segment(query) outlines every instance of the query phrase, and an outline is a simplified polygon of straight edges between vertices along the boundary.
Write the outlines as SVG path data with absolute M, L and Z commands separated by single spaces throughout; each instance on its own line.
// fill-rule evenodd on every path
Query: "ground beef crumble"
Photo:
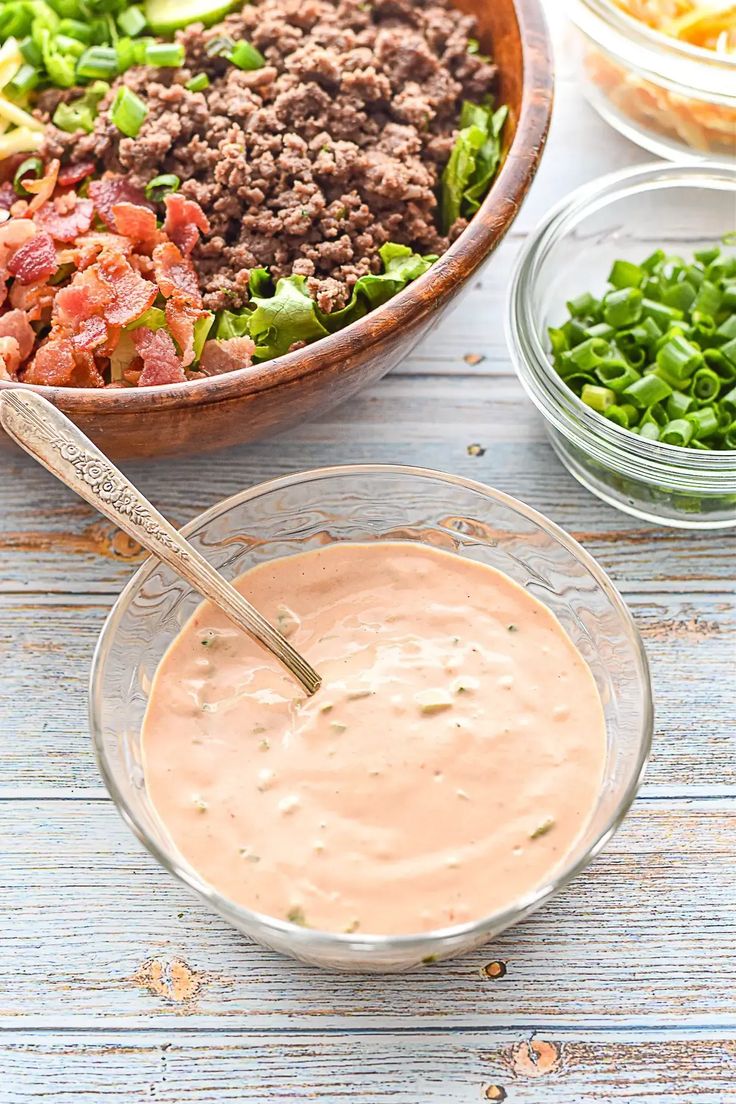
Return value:
M 211 29 L 194 24 L 176 36 L 186 49 L 185 69 L 132 69 L 119 79 L 143 97 L 150 111 L 136 139 L 124 137 L 109 120 L 109 107 L 115 84 L 91 134 L 68 135 L 48 125 L 44 153 L 67 161 L 93 158 L 100 167 L 125 174 L 139 187 L 160 173 L 176 173 L 182 180 L 182 193 L 202 205 L 212 229 L 193 254 L 207 308 L 240 307 L 248 300 L 248 269 L 265 264 L 274 277 L 302 273 L 323 311 L 342 307 L 360 275 L 381 270 L 377 249 L 388 240 L 412 246 L 416 251 L 441 253 L 466 224 L 459 219 L 446 238 L 437 230 L 437 185 L 452 146 L 462 99 L 482 100 L 492 91 L 496 67 L 467 50 L 475 21 L 441 0 L 258 0 Z M 206 51 L 209 42 L 222 34 L 252 42 L 267 59 L 264 68 L 245 72 Z M 211 84 L 204 92 L 188 92 L 184 83 L 200 71 L 208 74 Z

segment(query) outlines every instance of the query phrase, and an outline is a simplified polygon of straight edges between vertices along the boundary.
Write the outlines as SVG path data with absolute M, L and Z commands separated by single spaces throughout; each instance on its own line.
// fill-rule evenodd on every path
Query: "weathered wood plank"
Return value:
M 718 1024 L 736 1029 L 734 944 L 736 940 L 736 898 L 732 873 L 736 801 L 700 801 L 673 805 L 651 800 L 639 803 L 610 847 L 591 868 L 549 906 L 483 951 L 406 976 L 356 978 L 307 968 L 255 947 L 188 896 L 146 856 L 107 802 L 0 802 L 0 836 L 3 840 L 0 905 L 4 952 L 0 988 L 0 1028 L 87 1029 L 172 1024 L 190 1028 L 305 1028 L 317 1030 L 350 1027 L 395 1029 L 464 1026 L 481 1029 L 530 1024 L 542 1030 L 559 1023 L 585 1025 Z M 490 961 L 505 965 L 482 973 Z
M 90 789 L 100 785 L 87 734 L 86 703 L 88 672 L 94 644 L 112 600 L 107 597 L 0 595 L 0 661 L 3 665 L 3 689 L 0 695 L 0 793 L 10 797 L 20 787 L 49 792 L 70 787 Z M 729 593 L 695 593 L 686 598 L 667 593 L 643 594 L 629 593 L 629 602 L 644 637 L 652 668 L 657 713 L 655 746 L 647 780 L 647 791 L 697 786 L 736 787 L 735 736 L 733 714 L 733 672 L 736 666 L 736 604 Z M 691 662 L 682 662 L 685 652 L 693 657 Z
M 220 499 L 263 480 L 302 469 L 340 463 L 393 462 L 438 467 L 494 485 L 539 509 L 579 538 L 623 588 L 657 585 L 681 591 L 711 585 L 733 587 L 736 533 L 697 534 L 654 527 L 630 518 L 599 502 L 566 473 L 546 442 L 541 421 L 513 379 L 413 379 L 390 377 L 345 408 L 282 436 L 278 442 L 256 444 L 217 456 L 125 468 L 146 493 L 175 523 L 182 523 Z M 0 516 L 1 591 L 117 592 L 128 576 L 137 557 L 131 543 L 21 452 L 4 460 L 3 510 Z M 488 448 L 484 456 L 469 457 L 466 446 L 476 441 Z
M 681 1104 L 693 1098 L 700 1104 L 723 1104 L 731 1090 L 736 1048 L 733 1036 L 715 1032 L 640 1035 L 576 1031 L 543 1033 L 492 1030 L 484 1033 L 345 1035 L 308 1034 L 293 1036 L 223 1033 L 210 1037 L 194 1034 L 96 1034 L 86 1041 L 60 1036 L 9 1035 L 0 1041 L 0 1061 L 8 1088 L 0 1096 L 8 1104 L 28 1104 L 41 1098 L 83 1100 L 89 1104 L 131 1104 L 152 1099 L 163 1104 L 211 1104 L 213 1100 L 255 1104 L 310 1101 L 332 1104 L 347 1100 L 368 1104 L 464 1104 L 481 1100 L 525 1104 L 573 1104 L 580 1101 L 600 1104 L 637 1099 L 637 1104 Z

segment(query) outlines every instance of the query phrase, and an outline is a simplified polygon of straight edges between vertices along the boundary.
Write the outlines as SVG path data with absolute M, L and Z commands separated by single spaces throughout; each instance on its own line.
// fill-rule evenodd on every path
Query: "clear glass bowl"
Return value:
M 736 160 L 736 57 L 717 53 L 665 36 L 623 12 L 612 0 L 567 0 L 575 30 L 573 40 L 581 87 L 590 103 L 607 122 L 631 140 L 662 157 L 675 160 L 711 158 L 720 161 Z
M 141 727 L 155 669 L 167 647 L 197 606 L 201 598 L 159 562 L 147 561 L 120 595 L 102 631 L 93 662 L 90 691 L 90 726 L 103 779 L 123 818 L 158 862 L 237 928 L 261 944 L 318 966 L 364 972 L 397 971 L 452 956 L 480 945 L 530 913 L 581 871 L 612 835 L 635 797 L 649 752 L 652 727 L 652 705 L 648 667 L 639 634 L 622 599 L 595 561 L 570 537 L 536 512 L 502 493 L 462 478 L 419 469 L 385 466 L 359 466 L 318 470 L 278 479 L 229 498 L 198 517 L 183 530 L 196 547 L 229 579 L 261 561 L 300 552 L 335 541 L 407 540 L 424 542 L 492 565 L 508 574 L 553 611 L 590 665 L 604 702 L 608 744 L 604 781 L 594 814 L 571 854 L 548 882 L 504 911 L 461 926 L 421 934 L 392 937 L 322 933 L 239 907 L 208 886 L 174 849 L 148 800 L 141 765 Z
M 552 445 L 565 466 L 585 487 L 610 504 L 645 520 L 687 528 L 721 528 L 736 525 L 736 451 L 700 451 L 649 441 L 619 427 L 584 405 L 562 381 L 550 361 L 547 328 L 559 325 L 567 316 L 566 301 L 586 291 L 603 290 L 614 259 L 641 260 L 657 248 L 686 256 L 716 242 L 736 225 L 736 168 L 692 164 L 680 166 L 657 163 L 603 177 L 575 191 L 551 211 L 531 235 L 517 263 L 509 296 L 508 339 L 516 370 L 529 396 L 545 417 Z

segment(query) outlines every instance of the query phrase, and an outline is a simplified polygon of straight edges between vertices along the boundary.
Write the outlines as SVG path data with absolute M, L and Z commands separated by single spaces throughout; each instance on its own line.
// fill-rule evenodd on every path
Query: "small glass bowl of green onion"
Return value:
M 527 393 L 544 416 L 553 448 L 569 472 L 599 498 L 637 517 L 667 525 L 694 528 L 725 528 L 736 524 L 736 170 L 722 164 L 670 165 L 658 163 L 608 175 L 580 188 L 550 212 L 529 239 L 516 266 L 509 298 L 508 335 L 516 370 Z

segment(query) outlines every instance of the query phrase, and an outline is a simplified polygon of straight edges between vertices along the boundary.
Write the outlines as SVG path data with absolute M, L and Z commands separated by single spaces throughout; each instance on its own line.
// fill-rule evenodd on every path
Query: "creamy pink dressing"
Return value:
M 143 724 L 144 770 L 149 794 L 177 849 L 202 877 L 233 902 L 322 930 L 379 934 L 418 932 L 479 919 L 511 903 L 543 882 L 565 857 L 590 816 L 601 785 L 607 739 L 601 702 L 590 669 L 552 614 L 516 583 L 488 566 L 413 542 L 336 545 L 259 565 L 238 579 L 237 586 L 323 674 L 323 688 L 309 701 L 279 665 L 205 602 L 163 656 Z

